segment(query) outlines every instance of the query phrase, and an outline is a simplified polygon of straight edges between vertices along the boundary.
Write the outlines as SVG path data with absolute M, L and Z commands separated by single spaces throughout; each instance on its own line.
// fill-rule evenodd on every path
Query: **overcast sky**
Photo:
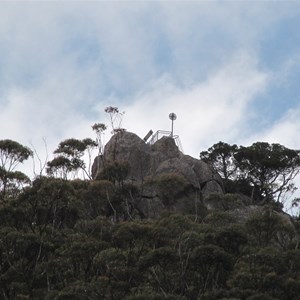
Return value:
M 33 144 L 38 151 L 44 152 L 43 139 L 47 141 L 49 152 L 53 151 L 60 141 L 72 137 L 76 138 L 95 137 L 90 127 L 96 122 L 109 123 L 103 108 L 116 105 L 124 114 L 123 127 L 138 134 L 142 139 L 149 130 L 170 130 L 171 126 L 168 114 L 174 111 L 178 117 L 174 125 L 175 133 L 179 134 L 185 153 L 198 158 L 201 151 L 220 141 L 242 145 L 248 145 L 258 141 L 276 142 L 291 148 L 300 148 L 299 130 L 300 126 L 300 1 L 191 1 L 109 1 L 64 1 L 0 2 L 0 139 L 12 139 L 29 146 Z M 107 142 L 110 136 L 108 131 L 105 137 Z

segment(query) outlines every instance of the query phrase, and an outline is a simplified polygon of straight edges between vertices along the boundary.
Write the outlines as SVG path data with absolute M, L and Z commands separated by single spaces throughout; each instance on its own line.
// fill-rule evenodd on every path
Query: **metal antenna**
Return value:
M 171 137 L 173 137 L 173 124 L 175 119 L 176 121 L 177 117 L 175 113 L 171 113 L 170 112 L 169 117 L 172 122 L 171 133 Z

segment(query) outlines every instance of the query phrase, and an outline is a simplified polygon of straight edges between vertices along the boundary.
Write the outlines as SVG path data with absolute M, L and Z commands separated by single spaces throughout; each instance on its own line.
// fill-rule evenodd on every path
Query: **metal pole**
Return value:
M 175 113 L 171 113 L 169 114 L 169 118 L 170 118 L 172 122 L 171 129 L 171 136 L 173 139 L 173 128 L 174 124 L 173 124 L 177 117 Z

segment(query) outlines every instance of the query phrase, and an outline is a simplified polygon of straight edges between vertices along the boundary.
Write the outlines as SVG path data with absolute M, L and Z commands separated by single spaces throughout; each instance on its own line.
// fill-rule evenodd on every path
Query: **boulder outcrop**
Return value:
M 94 178 L 100 178 L 106 166 L 114 162 L 125 162 L 128 166 L 128 172 L 125 181 L 138 187 L 140 192 L 138 202 L 137 200 L 138 210 L 146 217 L 158 217 L 165 210 L 179 212 L 187 212 L 194 213 L 198 208 L 203 206 L 203 198 L 212 193 L 223 193 L 222 188 L 222 182 L 220 176 L 214 172 L 207 164 L 200 160 L 184 154 L 177 147 L 172 137 L 163 137 L 151 145 L 146 143 L 134 133 L 128 132 L 121 132 L 114 135 L 106 145 L 102 157 L 96 157 L 93 165 L 92 172 Z

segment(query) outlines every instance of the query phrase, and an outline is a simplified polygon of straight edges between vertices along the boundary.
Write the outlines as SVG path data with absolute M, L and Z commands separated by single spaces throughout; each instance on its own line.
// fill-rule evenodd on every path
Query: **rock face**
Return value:
M 129 179 L 139 182 L 143 182 L 146 177 L 169 173 L 176 173 L 182 176 L 191 184 L 196 188 L 201 188 L 209 192 L 222 192 L 222 184 L 220 176 L 212 171 L 208 165 L 202 161 L 181 153 L 175 143 L 174 139 L 170 137 L 163 137 L 152 145 L 147 144 L 134 133 L 126 132 L 122 132 L 113 136 L 105 147 L 103 159 L 96 158 L 93 165 L 93 177 L 95 178 L 99 172 L 103 169 L 105 162 L 120 161 L 129 163 Z
M 175 143 L 174 139 L 170 137 L 163 137 L 152 145 L 147 144 L 134 133 L 126 132 L 120 132 L 112 137 L 105 147 L 103 157 L 97 157 L 94 162 L 92 172 L 95 179 L 103 171 L 106 165 L 112 162 L 126 162 L 129 167 L 129 172 L 126 180 L 134 184 L 139 187 L 140 191 L 139 205 L 138 209 L 147 217 L 158 217 L 164 209 L 180 212 L 190 210 L 194 210 L 203 205 L 202 198 L 213 192 L 218 193 L 222 193 L 222 182 L 220 176 L 212 171 L 210 167 L 204 162 L 181 153 Z

